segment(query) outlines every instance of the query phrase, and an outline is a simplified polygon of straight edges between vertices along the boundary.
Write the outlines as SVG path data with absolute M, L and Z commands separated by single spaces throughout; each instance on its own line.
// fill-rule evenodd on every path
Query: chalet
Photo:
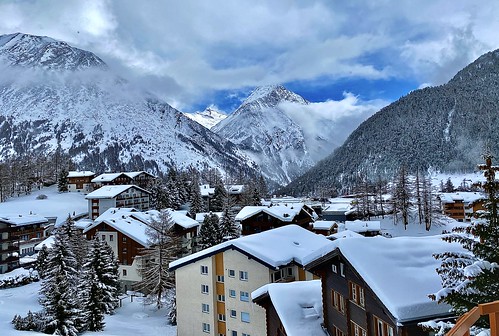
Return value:
M 202 184 L 204 185 L 200 185 L 200 190 L 201 196 L 203 200 L 204 204 L 207 209 L 209 209 L 210 202 L 211 198 L 213 198 L 215 192 L 215 188 L 210 186 L 209 184 Z
M 247 235 L 260 232 L 290 224 L 295 224 L 307 229 L 311 229 L 313 221 L 318 217 L 313 210 L 308 206 L 302 203 L 291 203 L 291 204 L 267 206 L 245 206 L 236 216 L 234 220 L 242 226 L 242 235 Z
M 149 199 L 150 193 L 144 189 L 133 185 L 108 185 L 97 189 L 84 197 L 88 200 L 88 206 L 89 216 L 91 219 L 95 219 L 109 209 L 117 207 L 135 208 L 141 211 L 149 210 Z
M 129 172 L 107 173 L 102 174 L 98 176 L 91 180 L 95 190 L 96 189 L 108 185 L 136 185 L 143 189 L 147 189 L 152 182 L 157 177 L 144 171 L 138 171 L 136 172 Z
M 324 325 L 330 335 L 341 336 L 345 335 L 402 336 L 410 336 L 429 335 L 430 333 L 419 328 L 416 323 L 432 319 L 450 317 L 450 306 L 430 300 L 427 295 L 438 292 L 441 288 L 441 279 L 435 270 L 441 263 L 433 257 L 433 254 L 448 251 L 462 251 L 460 244 L 450 244 L 443 241 L 440 236 L 387 238 L 378 236 L 371 238 L 347 238 L 334 241 L 336 247 L 331 250 L 324 249 L 313 252 L 304 260 L 307 264 L 305 268 L 321 278 L 324 310 Z
M 82 231 L 89 240 L 96 236 L 101 240 L 106 242 L 112 249 L 119 262 L 119 271 L 120 279 L 125 290 L 130 289 L 133 284 L 142 279 L 138 271 L 141 260 L 139 256 L 140 250 L 150 246 L 146 232 L 148 226 L 145 223 L 130 216 L 133 211 L 125 211 L 122 209 L 109 209 L 99 220 L 95 220 L 93 224 Z
M 353 219 L 355 214 L 355 208 L 352 204 L 352 199 L 346 198 L 336 198 L 330 199 L 330 203 L 325 204 L 324 208 L 322 212 L 322 217 L 324 220 L 331 221 L 344 222 Z
M 266 284 L 276 282 L 284 283 L 299 280 L 312 280 L 314 275 L 303 270 L 302 258 L 311 252 L 335 244 L 321 235 L 317 235 L 296 225 L 289 225 L 275 229 L 227 241 L 170 263 L 170 269 L 175 271 L 177 303 L 178 335 L 199 335 L 204 332 L 216 335 L 266 335 L 265 309 L 250 301 L 250 293 Z
M 334 221 L 319 220 L 312 223 L 312 231 L 318 234 L 322 234 L 323 235 L 328 236 L 337 232 L 338 232 L 338 222 Z
M 356 220 L 354 221 L 346 221 L 344 225 L 345 230 L 349 230 L 360 234 L 367 237 L 375 236 L 381 234 L 381 221 L 368 221 Z
M 14 216 L 0 216 L 0 273 L 4 273 L 19 267 L 19 257 L 30 255 L 35 253 L 35 245 L 45 238 L 51 225 L 45 217 L 34 215 L 16 215 Z
M 321 280 L 312 280 L 310 281 L 300 281 L 288 283 L 274 283 L 268 284 L 252 292 L 251 297 L 254 302 L 265 309 L 266 313 L 266 322 L 267 336 L 299 336 L 308 335 L 321 336 L 319 335 L 327 336 L 322 327 L 323 319 Z
M 484 210 L 484 202 L 486 199 L 486 194 L 475 192 L 454 192 L 452 193 L 441 193 L 439 197 L 441 204 L 441 209 L 443 214 L 454 219 L 461 222 L 466 221 L 470 222 L 479 210 Z
M 171 219 L 174 224 L 174 230 L 178 235 L 182 236 L 182 246 L 185 254 L 191 254 L 195 246 L 195 240 L 198 234 L 199 228 L 199 223 L 195 220 L 187 216 L 184 211 L 177 211 L 169 209 L 166 209 L 170 215 Z M 157 219 L 159 215 L 159 210 L 150 210 L 143 212 L 136 212 L 130 213 L 130 216 L 134 218 L 143 222 L 148 225 L 153 220 Z
M 88 171 L 69 171 L 67 179 L 68 179 L 68 190 L 71 192 L 79 192 L 88 193 L 93 190 L 92 184 L 91 180 L 95 177 L 95 173 Z

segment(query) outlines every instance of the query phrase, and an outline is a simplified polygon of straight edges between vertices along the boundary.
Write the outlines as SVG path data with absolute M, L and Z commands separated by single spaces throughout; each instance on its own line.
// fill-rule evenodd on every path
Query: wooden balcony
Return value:
M 470 329 L 473 325 L 481 316 L 485 315 L 489 315 L 490 329 L 490 336 L 499 336 L 499 301 L 495 301 L 488 303 L 480 304 L 469 311 L 458 319 L 455 326 L 445 335 L 448 336 L 470 336 Z

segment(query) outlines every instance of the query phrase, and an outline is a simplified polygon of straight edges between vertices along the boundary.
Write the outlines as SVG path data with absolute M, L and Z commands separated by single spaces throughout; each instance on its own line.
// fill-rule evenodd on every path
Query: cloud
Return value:
M 220 90 L 237 90 L 265 84 L 322 79 L 332 81 L 344 78 L 383 79 L 414 79 L 419 83 L 439 84 L 448 80 L 461 68 L 483 53 L 499 46 L 499 22 L 495 19 L 499 11 L 499 3 L 482 0 L 472 1 L 461 0 L 381 1 L 341 1 L 319 0 L 305 2 L 296 0 L 278 1 L 253 0 L 229 1 L 221 0 L 201 1 L 193 0 L 175 1 L 153 0 L 144 1 L 126 0 L 61 1 L 53 0 L 25 1 L 3 0 L 0 4 L 0 34 L 18 31 L 53 37 L 94 52 L 120 71 L 123 76 L 138 79 L 150 89 L 169 101 L 184 102 L 177 105 L 188 106 L 207 94 Z
M 350 133 L 360 125 L 364 121 L 390 102 L 378 100 L 363 101 L 353 94 L 345 91 L 341 100 L 329 100 L 325 102 L 313 103 L 306 105 L 288 102 L 283 102 L 278 107 L 283 111 L 296 123 L 301 126 L 304 131 L 307 142 L 307 146 L 311 152 L 312 157 L 316 160 L 323 158 L 344 142 Z

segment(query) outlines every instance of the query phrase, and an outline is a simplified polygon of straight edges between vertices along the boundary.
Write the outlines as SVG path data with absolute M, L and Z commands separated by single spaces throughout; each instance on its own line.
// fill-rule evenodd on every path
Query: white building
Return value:
M 302 258 L 319 248 L 334 244 L 323 236 L 315 234 L 296 225 L 289 225 L 279 228 L 225 242 L 170 263 L 170 269 L 176 271 L 177 317 L 178 335 L 188 336 L 206 333 L 229 336 L 238 335 L 266 335 L 265 310 L 251 301 L 250 293 L 266 284 L 276 282 L 289 282 L 297 280 L 310 280 L 314 277 L 303 269 Z

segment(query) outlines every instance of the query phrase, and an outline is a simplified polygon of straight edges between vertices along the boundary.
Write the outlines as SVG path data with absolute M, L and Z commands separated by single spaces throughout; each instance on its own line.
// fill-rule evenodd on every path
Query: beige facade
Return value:
M 228 249 L 176 269 L 177 321 L 177 334 L 182 336 L 197 335 L 221 335 L 232 336 L 235 331 L 238 336 L 247 335 L 251 336 L 260 335 L 266 335 L 266 329 L 265 310 L 251 301 L 251 293 L 262 286 L 275 280 L 279 282 L 284 281 L 305 280 L 312 279 L 312 274 L 304 271 L 295 265 L 290 265 L 282 268 L 287 276 L 283 277 L 274 277 L 274 273 L 282 273 L 272 269 L 260 262 L 234 249 Z

